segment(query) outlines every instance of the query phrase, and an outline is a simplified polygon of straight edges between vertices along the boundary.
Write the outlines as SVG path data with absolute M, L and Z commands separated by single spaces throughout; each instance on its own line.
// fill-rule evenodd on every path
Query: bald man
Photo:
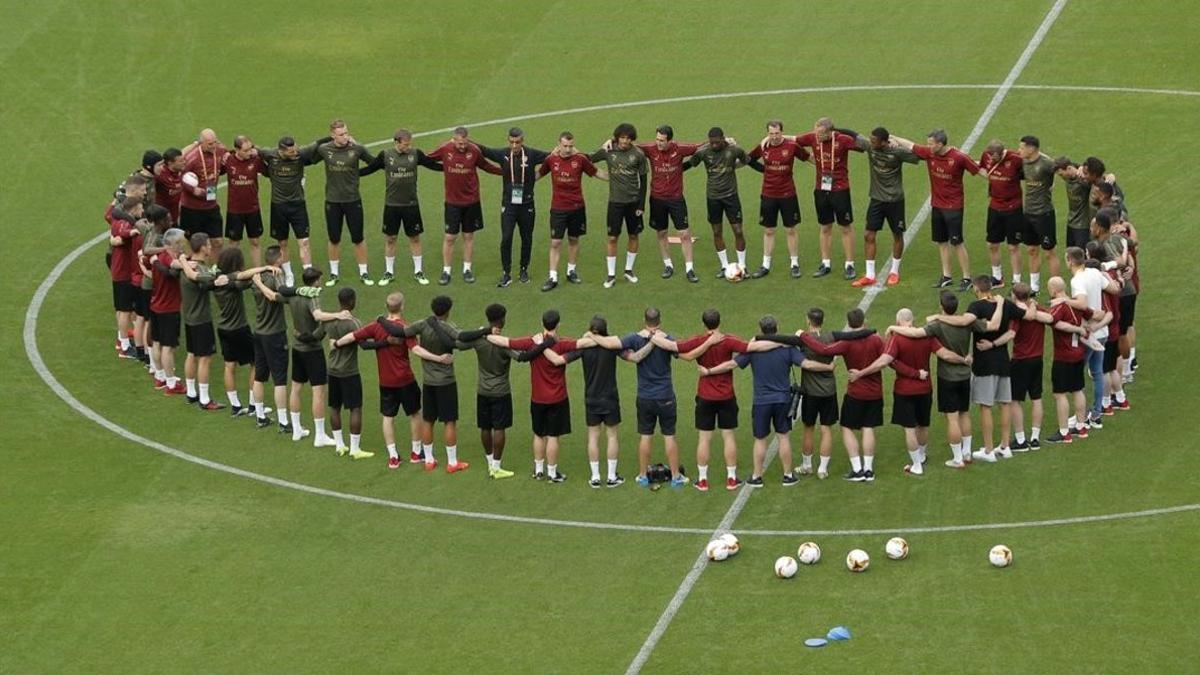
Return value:
M 211 128 L 200 131 L 198 143 L 189 151 L 184 154 L 184 165 L 181 186 L 179 226 L 189 238 L 196 233 L 207 234 L 214 256 L 223 245 L 223 221 L 217 195 L 217 186 L 228 151 Z

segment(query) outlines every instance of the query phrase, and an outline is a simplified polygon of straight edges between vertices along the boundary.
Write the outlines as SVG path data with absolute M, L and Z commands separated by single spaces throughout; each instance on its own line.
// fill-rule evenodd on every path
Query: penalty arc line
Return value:
M 967 152 L 978 139 L 993 117 L 1066 5 L 1069 0 L 1056 0 L 1046 15 L 1005 79 L 995 93 L 964 143 L 962 151 Z M 626 675 L 635 675 L 640 672 L 709 563 L 703 550 L 692 568 L 685 577 L 626 671 Z M 749 488 L 743 488 L 743 492 L 730 508 L 717 529 L 731 527 L 744 506 L 748 497 Z M 905 233 L 906 246 L 930 212 L 930 198 L 927 198 L 910 232 Z M 867 292 L 858 307 L 866 312 L 878 294 Z

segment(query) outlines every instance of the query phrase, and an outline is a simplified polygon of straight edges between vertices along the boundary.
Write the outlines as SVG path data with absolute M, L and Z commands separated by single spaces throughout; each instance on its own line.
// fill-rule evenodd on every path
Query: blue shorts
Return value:
M 752 432 L 755 439 L 764 439 L 769 435 L 772 428 L 778 433 L 788 434 L 792 427 L 792 421 L 789 415 L 789 402 L 780 403 L 760 404 L 752 405 L 751 415 L 752 419 Z

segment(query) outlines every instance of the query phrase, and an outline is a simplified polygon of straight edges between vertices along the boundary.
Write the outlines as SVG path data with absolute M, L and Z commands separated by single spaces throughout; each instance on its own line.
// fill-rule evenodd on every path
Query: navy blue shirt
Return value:
M 739 354 L 733 359 L 741 369 L 752 365 L 753 379 L 753 405 L 784 403 L 790 403 L 790 369 L 792 365 L 799 366 L 805 359 L 803 351 L 795 347 L 783 347 L 764 352 L 751 352 Z
M 678 353 L 665 351 L 655 346 L 637 366 L 637 398 L 652 400 L 674 400 L 675 396 L 671 376 L 671 360 Z M 650 339 L 635 333 L 622 337 L 621 344 L 624 350 L 637 351 L 647 344 Z M 667 335 L 668 339 L 674 339 Z

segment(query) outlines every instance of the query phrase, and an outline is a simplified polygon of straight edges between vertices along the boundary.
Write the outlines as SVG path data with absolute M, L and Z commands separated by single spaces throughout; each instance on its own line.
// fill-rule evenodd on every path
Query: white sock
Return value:
M 959 443 L 954 443 L 950 444 L 952 454 L 954 461 L 961 462 L 963 457 L 962 450 L 962 446 L 961 442 Z
M 1077 419 L 1075 415 L 1070 415 L 1067 421 L 1067 425 L 1069 429 L 1075 429 L 1077 426 Z
M 360 276 L 368 274 L 368 264 L 357 264 L 358 271 Z
M 389 274 L 394 274 L 395 268 L 395 256 L 385 256 L 385 272 Z
M 892 257 L 890 261 L 891 269 L 891 273 L 899 274 L 901 265 L 901 259 Z
M 187 396 L 193 398 L 197 397 L 198 394 L 195 379 L 186 379 L 185 377 L 185 381 Z
M 424 456 L 424 460 L 426 464 L 430 464 L 435 463 L 436 460 L 433 452 L 434 448 L 433 444 L 432 443 L 428 444 L 422 444 L 422 451 Z
M 445 265 L 442 267 L 443 273 L 448 275 L 450 274 L 452 270 L 451 266 Z
M 396 445 L 394 443 L 386 445 L 386 450 L 388 454 L 390 459 L 398 459 L 398 454 L 396 449 Z
M 671 259 L 669 258 L 663 258 L 662 261 L 665 268 L 673 268 L 673 263 Z
M 286 408 L 281 408 L 276 411 L 278 420 L 280 424 L 284 425 L 288 425 L 288 412 Z
M 255 411 L 256 413 L 256 417 L 261 419 L 265 417 L 265 407 L 264 403 L 260 401 L 256 401 L 254 404 Z
M 764 255 L 762 259 L 762 267 L 769 270 L 771 266 L 771 261 L 772 263 L 771 257 Z
M 1110 395 L 1104 395 L 1102 398 L 1102 408 L 1106 408 L 1111 407 L 1112 403 Z
M 1035 427 L 1031 427 L 1031 431 L 1030 438 L 1031 441 L 1038 441 L 1040 436 L 1040 431 L 1041 431 L 1040 427 L 1033 426 Z
M 412 256 L 412 260 L 414 269 L 414 273 L 421 272 L 423 268 L 423 255 L 416 255 Z
M 465 273 L 471 271 L 472 267 L 472 263 L 468 261 L 464 261 L 463 266 L 463 272 Z
M 614 459 L 608 459 L 607 462 L 608 480 L 615 480 L 617 476 L 617 470 L 618 460 Z
M 325 418 L 314 418 L 315 437 L 319 439 L 326 435 L 325 430 Z
M 831 268 L 831 259 L 822 259 L 821 261 L 822 265 L 823 265 L 828 268 Z
M 170 375 L 166 377 L 166 381 L 168 388 L 175 388 L 179 382 L 179 378 L 176 376 Z
M 457 445 L 446 445 L 447 461 L 448 465 L 454 465 L 458 463 L 457 456 Z
M 314 266 L 310 263 L 303 263 L 302 266 L 303 270 L 307 270 L 312 268 Z
M 557 270 L 550 270 L 549 274 L 549 278 L 553 281 L 557 282 L 558 278 L 558 274 Z
M 1021 274 L 1019 273 L 1014 272 L 1012 276 L 1012 282 L 1014 285 L 1018 283 L 1021 283 Z
M 819 459 L 818 471 L 822 473 L 828 473 L 828 466 L 830 461 L 830 457 L 826 456 L 821 456 Z
M 241 408 L 240 400 L 238 392 L 236 390 L 232 391 L 227 391 L 226 394 L 231 407 L 237 408 Z
M 963 457 L 971 456 L 970 455 L 972 451 L 972 436 L 968 435 L 964 435 L 962 438 L 962 442 L 961 445 Z
M 1130 356 L 1129 361 L 1131 362 L 1136 359 L 1136 347 L 1131 347 L 1130 350 Z
M 1121 404 L 1125 403 L 1126 399 L 1125 391 L 1121 390 L 1116 392 L 1114 397 L 1117 403 Z
M 350 434 L 350 450 L 353 452 L 359 452 L 361 448 L 361 434 Z M 340 439 L 338 444 L 341 445 Z M 394 448 L 394 443 L 392 447 Z M 340 429 L 339 434 L 340 436 Z
M 864 470 L 869 471 L 873 470 L 874 455 L 865 455 L 863 458 L 863 462 Z
M 547 476 L 552 477 L 556 476 L 558 472 L 557 465 L 548 465 L 547 470 Z
M 799 256 L 789 256 L 789 260 L 791 267 L 795 267 L 799 265 Z
M 591 473 L 591 480 L 596 481 L 600 481 L 599 461 L 589 461 L 589 465 Z
M 575 263 L 568 262 L 566 268 L 567 273 L 569 274 L 576 271 L 578 265 Z
M 736 479 L 737 474 L 736 471 L 736 465 L 727 466 L 727 479 Z
M 918 450 L 914 450 L 908 452 L 913 467 L 919 469 L 921 462 L 920 452 Z
M 746 261 L 747 255 L 745 250 L 737 250 L 737 257 L 739 266 L 744 269 L 746 266 Z
M 693 271 L 694 267 L 694 263 L 690 261 L 685 261 L 685 271 Z
M 855 456 L 850 458 L 851 466 L 853 471 L 856 472 L 862 471 L 862 462 L 861 457 Z
M 608 276 L 615 276 L 616 264 L 616 256 L 606 256 L 606 267 Z
M 291 423 L 294 429 L 298 431 L 300 429 L 301 421 L 301 414 L 298 412 L 290 412 Z
M 419 457 L 422 453 L 422 448 L 420 440 L 411 441 L 411 453 Z
M 338 275 L 340 266 L 340 260 L 330 260 L 329 262 L 331 274 L 334 275 Z
M 848 269 L 852 267 L 854 265 L 854 261 L 852 260 L 845 260 L 844 263 L 844 269 Z
M 155 376 L 157 380 L 161 380 L 165 381 L 167 378 L 164 370 L 160 367 L 156 367 L 155 372 Z
M 1021 444 L 1025 443 L 1026 438 L 1023 430 L 1019 430 L 1014 433 L 1014 437 L 1017 443 L 1017 444 Z
M 810 469 L 812 465 L 812 455 L 801 455 L 801 465 L 803 468 Z
M 1032 289 L 1036 290 L 1040 290 L 1040 273 L 1030 272 L 1030 285 Z
M 1002 279 L 1002 266 L 998 265 L 991 266 L 992 276 L 995 279 Z
M 633 271 L 637 254 L 636 252 L 631 252 L 627 251 L 626 255 L 625 270 L 628 271 Z
M 545 460 L 535 460 L 535 473 L 544 473 L 545 465 Z
M 202 405 L 211 402 L 209 394 L 209 384 L 199 384 L 199 400 Z
M 154 355 L 153 350 L 147 345 L 146 352 L 149 358 L 151 371 L 157 375 L 160 371 L 157 359 Z M 1126 361 L 1126 367 L 1127 373 L 1131 367 L 1130 361 Z
M 345 447 L 345 443 L 343 429 L 339 428 L 340 429 L 332 429 L 332 435 L 333 439 L 338 447 Z
M 281 263 L 281 267 L 285 277 L 286 285 L 293 285 L 294 281 L 294 274 L 291 262 L 290 261 Z
M 122 350 L 128 350 L 130 346 L 130 338 L 123 336 L 118 337 Z
M 728 257 L 726 248 L 718 251 L 716 253 L 720 263 L 722 270 L 726 269 L 728 266 Z
M 866 261 L 866 277 L 872 279 L 875 277 L 876 269 L 876 261 L 872 259 Z
M 707 480 L 708 469 L 708 465 L 698 465 L 698 480 Z

